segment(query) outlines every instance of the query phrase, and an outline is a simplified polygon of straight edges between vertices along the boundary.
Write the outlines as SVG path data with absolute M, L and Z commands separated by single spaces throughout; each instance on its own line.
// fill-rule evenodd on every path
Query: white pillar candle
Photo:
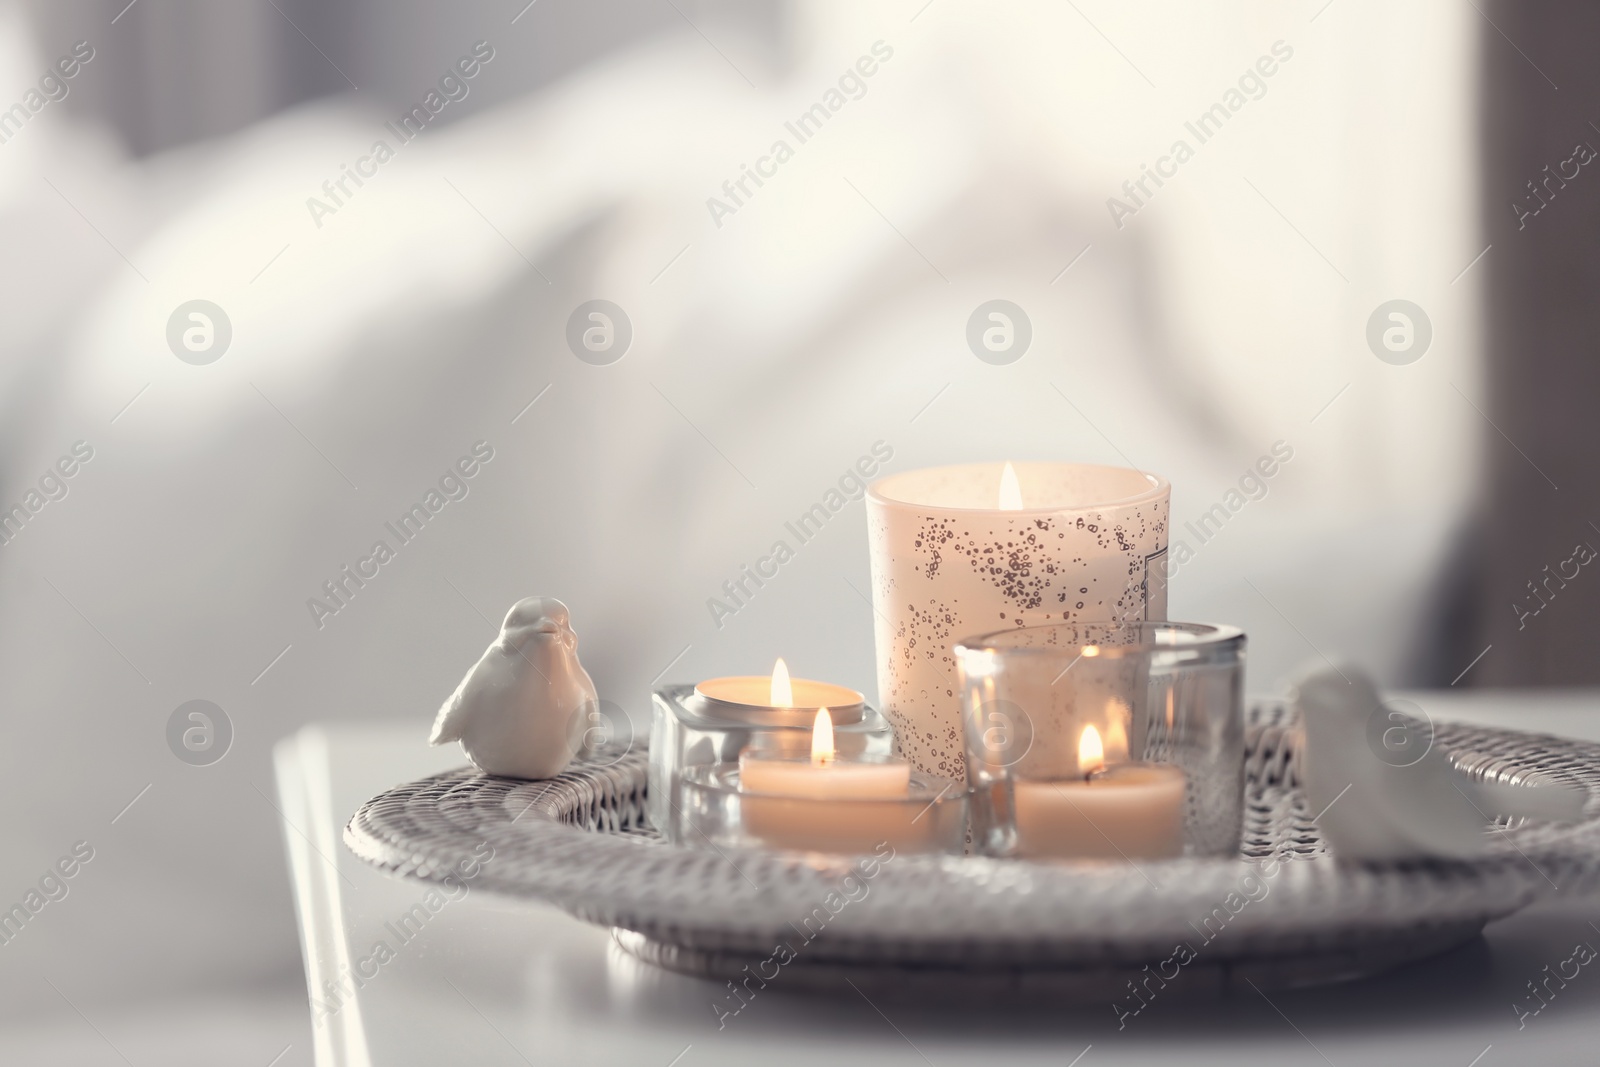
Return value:
M 1165 583 L 1156 572 L 1167 549 L 1170 487 L 1165 479 L 1131 469 L 1054 463 L 990 463 L 914 470 L 873 482 L 867 494 L 879 691 L 884 711 L 896 729 L 897 750 L 923 772 L 960 780 L 965 777 L 959 691 L 952 645 L 963 637 L 1007 627 L 1066 622 L 1165 619 Z

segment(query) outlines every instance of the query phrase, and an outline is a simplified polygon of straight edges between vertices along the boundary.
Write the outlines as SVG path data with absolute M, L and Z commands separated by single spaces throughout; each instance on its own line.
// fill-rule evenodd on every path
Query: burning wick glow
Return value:
M 818 710 L 814 723 L 811 752 L 811 757 L 813 765 L 821 765 L 833 762 L 835 752 L 831 717 L 827 708 L 823 707 Z
M 1012 464 L 1008 460 L 1004 466 L 1001 476 L 998 497 L 998 510 L 1005 510 L 1014 511 L 1023 509 L 1023 501 L 1019 482 Z
M 1115 697 L 1108 703 L 1108 725 L 1102 748 L 1112 754 L 1113 758 L 1126 759 L 1128 750 L 1127 733 L 1125 722 L 1131 721 L 1131 713 L 1126 704 Z
M 781 657 L 776 660 L 771 676 L 770 689 L 770 707 L 793 707 L 793 695 L 789 672 L 784 661 Z
M 1095 772 L 1104 769 L 1104 750 L 1099 731 L 1092 725 L 1087 725 L 1081 735 L 1078 756 L 1079 770 L 1087 781 Z

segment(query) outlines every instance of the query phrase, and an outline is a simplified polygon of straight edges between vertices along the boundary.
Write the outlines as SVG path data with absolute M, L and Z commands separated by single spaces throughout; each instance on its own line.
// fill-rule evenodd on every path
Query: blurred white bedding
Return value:
M 1438 402 L 1448 380 L 1471 394 L 1479 375 L 1473 277 L 1451 280 L 1480 250 L 1463 182 L 1401 196 L 1418 172 L 1469 169 L 1470 9 L 1348 0 L 1313 23 L 1303 5 L 1170 5 L 1161 16 L 1086 3 L 1104 37 L 1069 5 L 800 4 L 781 78 L 690 29 L 614 55 L 536 96 L 421 134 L 317 220 L 306 204 L 385 137 L 393 109 L 344 98 L 296 108 L 231 137 L 134 162 L 106 134 L 46 113 L 1 148 L 0 501 L 9 506 L 79 440 L 94 456 L 0 553 L 0 696 L 10 726 L 0 783 L 8 823 L 0 900 L 14 901 L 80 839 L 97 857 L 0 951 L 5 1011 L 22 1017 L 158 999 L 300 981 L 269 761 L 271 743 L 312 719 L 409 718 L 422 746 L 433 714 L 519 596 L 565 599 L 600 693 L 642 718 L 652 681 L 763 669 L 779 653 L 799 672 L 870 688 L 872 661 L 863 511 L 853 500 L 734 616 L 716 624 L 706 604 L 878 440 L 893 450 L 890 470 L 969 458 L 1068 458 L 1139 465 L 1172 478 L 1175 540 L 1280 441 L 1294 458 L 1201 544 L 1172 580 L 1172 616 L 1240 623 L 1251 633 L 1253 688 L 1270 690 L 1301 660 L 1340 651 L 1392 683 L 1412 681 L 1428 605 L 1474 474 L 1472 410 Z M 1119 230 L 1105 205 L 1280 40 L 1294 57 Z M 494 458 L 330 618 L 307 607 L 479 441 Z M 881 41 L 893 55 L 720 226 L 706 204 Z M 1369 311 L 1394 296 L 1423 303 L 1434 320 L 1434 354 L 1406 369 L 1378 363 L 1361 340 Z M 1034 325 L 1030 351 L 1010 367 L 983 364 L 965 346 L 967 315 L 996 296 L 1023 306 Z M 167 750 L 168 715 L 195 697 L 215 701 L 233 722 L 232 751 L 212 766 L 187 766 Z M 568 314 L 596 297 L 625 308 L 634 338 L 619 363 L 592 367 L 566 349 Z M 166 345 L 168 316 L 190 299 L 213 300 L 232 321 L 231 347 L 211 365 L 182 363 Z M 59 49 L 27 49 L 15 17 L 0 26 L 0 75 L 21 86 Z M 1405 113 L 1392 107 L 1397 69 L 1415 70 Z

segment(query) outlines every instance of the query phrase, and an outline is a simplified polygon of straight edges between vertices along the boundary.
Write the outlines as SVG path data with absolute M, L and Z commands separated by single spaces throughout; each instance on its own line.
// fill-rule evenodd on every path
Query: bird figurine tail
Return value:
M 1529 783 L 1516 785 L 1467 779 L 1464 789 L 1470 801 L 1485 815 L 1567 823 L 1580 821 L 1586 793 L 1578 787 L 1567 783 Z
M 436 717 L 429 739 L 430 746 L 437 746 L 461 739 L 461 717 L 455 713 L 458 709 L 460 693 L 459 689 L 441 708 Z

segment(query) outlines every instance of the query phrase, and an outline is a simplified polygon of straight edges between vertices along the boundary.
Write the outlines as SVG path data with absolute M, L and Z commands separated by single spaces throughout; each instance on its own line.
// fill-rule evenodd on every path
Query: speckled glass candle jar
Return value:
M 1156 570 L 1167 550 L 1170 485 L 1165 479 L 1131 469 L 1056 463 L 1014 463 L 1021 507 L 1001 508 L 1004 462 L 919 469 L 883 478 L 869 486 L 867 501 L 880 703 L 895 729 L 898 753 L 926 773 L 964 781 L 966 774 L 954 645 L 960 638 L 1001 628 L 1068 622 L 1166 619 L 1166 592 Z

